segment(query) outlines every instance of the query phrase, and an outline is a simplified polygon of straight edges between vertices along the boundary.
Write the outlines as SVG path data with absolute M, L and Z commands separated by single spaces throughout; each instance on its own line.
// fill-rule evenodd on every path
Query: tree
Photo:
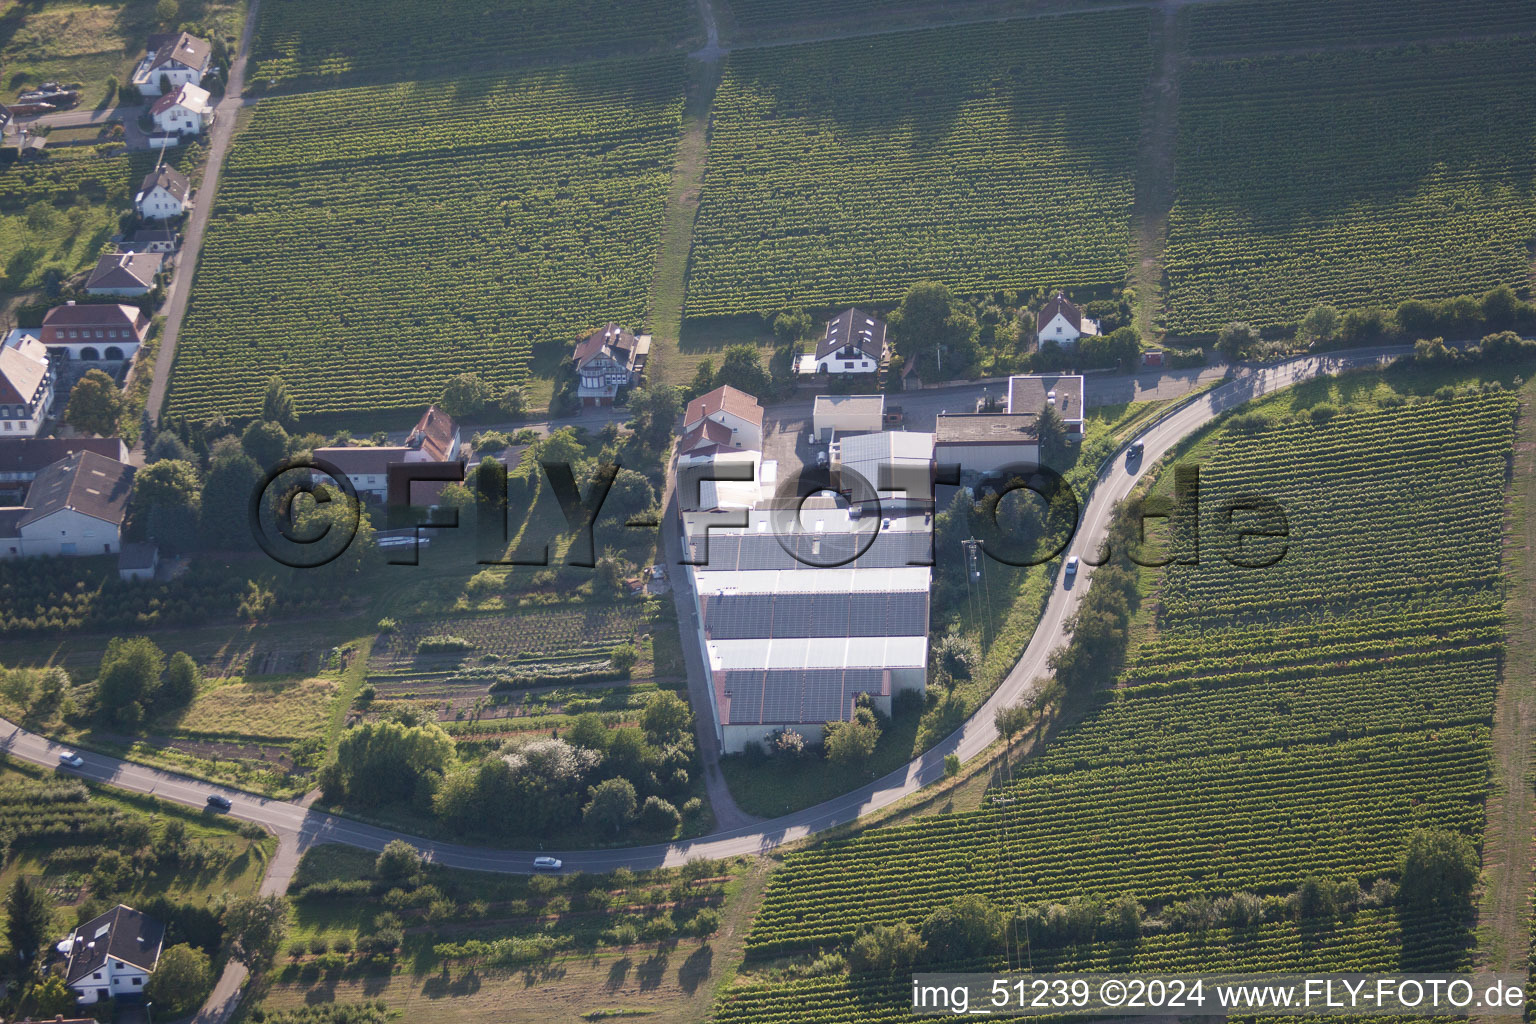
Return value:
M 1067 449 L 1067 431 L 1059 413 L 1053 405 L 1046 405 L 1037 419 L 1038 450 L 1040 462 L 1045 465 L 1054 466 L 1063 466 Z
M 1520 307 L 1520 301 L 1511 288 L 1507 285 L 1501 285 L 1483 295 L 1480 305 L 1480 313 L 1486 329 L 1490 331 L 1498 331 L 1511 327 L 1514 323 Z
M 12 951 L 22 964 L 30 962 L 44 943 L 48 940 L 53 908 L 47 893 L 19 873 L 6 898 L 7 924 L 7 935 Z
M 641 827 L 649 831 L 658 832 L 671 836 L 681 824 L 682 816 L 672 803 L 655 795 L 647 797 L 638 815 L 638 822 Z
M 848 962 L 853 973 L 891 975 L 905 972 L 916 963 L 922 952 L 922 941 L 912 927 L 904 921 L 893 925 L 877 925 L 859 934 L 849 950 Z
M 126 407 L 126 402 L 112 377 L 97 368 L 87 371 L 72 389 L 64 416 L 65 422 L 79 432 L 106 436 L 118 434 L 120 418 Z
M 692 713 L 687 703 L 672 691 L 658 690 L 649 697 L 640 717 L 641 728 L 649 742 L 658 746 L 664 746 L 691 730 L 693 723 Z
M 602 516 L 621 526 L 636 516 L 651 509 L 656 503 L 655 490 L 644 475 L 631 469 L 619 468 L 601 511 Z
M 1423 909 L 1428 908 L 1447 910 L 1466 908 L 1479 877 L 1479 860 L 1471 842 L 1458 832 L 1418 829 L 1410 833 L 1401 864 L 1400 898 L 1406 906 Z
M 626 779 L 614 778 L 603 781 L 590 790 L 590 800 L 583 812 L 583 819 L 590 826 L 605 831 L 611 829 L 615 835 L 635 818 L 637 806 L 635 787 Z
M 333 795 L 363 806 L 374 806 L 387 801 L 409 800 L 417 796 L 424 782 L 434 776 L 440 776 L 453 759 L 453 741 L 436 723 L 410 726 L 388 721 L 364 723 L 345 732 L 338 745 L 336 758 L 322 782 L 329 782 Z
M 958 309 L 948 286 L 940 282 L 920 281 L 911 286 L 890 319 L 893 343 L 896 352 L 908 360 L 922 354 L 932 356 L 935 372 L 958 373 L 973 362 L 976 354 L 978 326 L 974 318 L 963 310 Z
M 1312 308 L 1302 320 L 1298 328 L 1298 336 L 1303 340 L 1316 344 L 1333 340 L 1338 334 L 1340 326 L 1340 315 L 1338 309 L 1330 305 L 1323 304 Z
M 503 414 L 514 420 L 523 418 L 527 410 L 527 402 L 526 393 L 522 387 L 514 385 L 506 388 L 497 396 L 497 406 Z
M 632 418 L 629 426 L 643 447 L 650 451 L 661 452 L 669 446 L 674 438 L 674 425 L 682 410 L 681 395 L 678 388 L 662 385 L 655 385 L 635 390 L 630 396 L 629 407 Z
M 770 379 L 762 365 L 760 353 L 756 347 L 746 344 L 728 346 L 723 355 L 721 364 L 714 376 L 714 387 L 727 385 L 754 396 L 764 396 L 769 389 Z
M 241 447 L 263 470 L 271 471 L 288 455 L 290 440 L 287 430 L 278 423 L 270 421 L 251 421 L 241 435 Z
M 225 947 L 228 954 L 256 972 L 269 968 L 274 961 L 286 931 L 287 921 L 287 904 L 282 896 L 274 894 L 265 896 L 255 895 L 235 898 L 227 905 L 222 919 Z
M 201 483 L 196 467 L 189 462 L 178 460 L 164 460 L 139 470 L 133 481 L 132 501 L 135 513 L 144 522 L 148 535 L 159 544 L 174 550 L 183 550 L 196 535 L 201 509 Z
M 868 708 L 858 707 L 851 720 L 828 723 L 826 729 L 824 745 L 828 759 L 837 764 L 847 767 L 862 764 L 873 754 L 880 735 L 880 728 L 873 714 Z
M 929 959 L 940 962 L 969 959 L 993 952 L 1002 934 L 1002 916 L 995 907 L 979 896 L 967 895 L 933 911 L 921 926 L 921 935 Z
M 776 337 L 781 343 L 791 344 L 810 334 L 812 327 L 811 317 L 803 310 L 787 311 L 778 314 L 773 323 L 773 330 Z
M 208 954 L 193 946 L 184 943 L 169 947 L 163 951 L 148 984 L 147 993 L 157 1005 L 157 1009 L 163 1016 L 174 1017 L 189 1013 L 198 1007 L 211 991 L 214 979 Z
M 620 674 L 627 675 L 637 660 L 637 653 L 632 644 L 617 644 L 610 654 L 610 664 Z
M 997 708 L 994 719 L 997 730 L 1005 737 L 1005 748 L 1010 747 L 1014 736 L 1021 732 L 1027 727 L 1032 716 L 1032 709 L 1026 702 L 1022 701 Z
M 612 730 L 604 723 L 600 715 L 593 712 L 586 712 L 576 716 L 570 725 L 564 731 L 564 737 L 566 741 L 576 746 L 599 752 L 606 750 L 610 739 Z
M 31 995 L 34 1002 L 33 1012 L 45 1021 L 75 1011 L 77 994 L 67 987 L 61 974 L 50 973 L 41 984 L 33 989 Z
M 935 645 L 934 659 L 949 680 L 970 679 L 973 666 L 979 658 L 975 643 L 957 632 L 948 632 L 942 636 Z
M 374 873 L 380 880 L 397 885 L 411 881 L 421 872 L 423 861 L 421 855 L 415 847 L 403 840 L 390 840 L 376 859 Z
M 96 700 L 98 712 L 106 718 L 124 725 L 137 726 L 155 701 L 165 663 L 163 653 L 152 641 L 144 637 L 129 638 L 113 638 L 104 653 L 97 676 Z
M 1261 340 L 1258 331 L 1246 322 L 1233 322 L 1222 328 L 1218 335 L 1217 347 L 1229 362 L 1237 362 L 1246 356 Z
M 194 457 L 187 445 L 174 432 L 163 430 L 155 436 L 153 443 L 145 453 L 146 465 L 165 460 L 193 461 Z
M 202 680 L 201 672 L 193 659 L 185 653 L 178 651 L 169 660 L 156 700 L 158 707 L 166 709 L 178 709 L 190 705 L 195 697 Z
M 274 375 L 269 381 L 263 400 L 262 420 L 279 425 L 286 431 L 291 432 L 298 427 L 298 417 L 296 404 L 283 378 Z
M 201 488 L 199 537 L 204 547 L 221 550 L 249 549 L 254 543 L 249 516 L 249 502 L 264 480 L 263 468 L 242 450 L 215 460 L 210 467 Z
M 457 417 L 469 416 L 479 413 L 492 398 L 491 388 L 475 373 L 467 372 L 456 375 L 448 380 L 444 388 L 439 404 L 440 408 L 450 416 Z
M 687 399 L 696 398 L 713 390 L 716 385 L 715 372 L 713 361 L 709 359 L 704 359 L 698 364 L 694 377 L 685 390 Z

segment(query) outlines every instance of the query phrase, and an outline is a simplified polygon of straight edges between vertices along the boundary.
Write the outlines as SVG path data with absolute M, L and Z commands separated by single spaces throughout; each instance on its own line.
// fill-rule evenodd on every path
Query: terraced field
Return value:
M 388 410 L 422 405 L 437 398 L 450 375 L 473 370 L 497 388 L 526 380 L 531 347 L 546 341 L 565 346 L 583 331 L 611 319 L 641 323 L 680 126 L 683 81 L 682 58 L 654 58 L 430 83 L 348 89 L 264 100 L 230 154 L 178 351 L 167 407 L 169 415 L 249 414 L 257 410 L 268 377 L 283 374 L 302 413 Z
M 1536 176 L 1529 156 L 1536 141 L 1536 116 L 1526 99 L 1536 87 L 1536 40 L 1522 39 L 1388 50 L 1198 62 L 1187 68 L 1181 84 L 1175 201 L 1170 215 L 1166 259 L 1166 327 L 1179 334 L 1210 332 L 1235 319 L 1266 326 L 1296 322 L 1314 305 L 1326 302 L 1345 309 L 1481 293 L 1503 283 L 1525 292 L 1536 225 Z M 1289 41 L 1288 20 L 1275 17 L 1264 28 Z
M 488 65 L 500 67 L 522 60 L 639 54 L 683 45 L 697 33 L 697 20 L 689 0 L 516 0 L 512 4 L 484 5 L 452 0 L 395 0 L 382 4 L 351 0 L 311 3 L 300 0 L 274 0 L 262 3 L 253 48 L 251 81 L 259 88 L 345 79 L 402 80 L 437 78 Z
M 703 317 L 898 299 L 915 280 L 938 278 L 962 293 L 1053 286 L 1108 289 L 1123 283 L 1129 264 L 1129 224 L 1140 104 L 1150 65 L 1149 12 L 1135 10 L 735 52 L 728 59 L 712 111 L 709 161 L 694 235 L 686 316 Z M 1055 55 L 1090 50 L 1095 60 L 1056 60 Z
M 1118 688 L 993 793 L 978 812 L 928 818 L 791 854 L 772 882 L 747 944 L 760 957 L 840 946 L 864 924 L 920 921 L 961 894 L 980 893 L 1001 910 L 1086 897 L 1109 902 L 1128 894 L 1160 914 L 1181 901 L 1244 892 L 1283 898 L 1309 876 L 1361 882 L 1393 877 L 1407 832 L 1424 826 L 1481 836 L 1489 769 L 1489 729 L 1502 645 L 1500 554 L 1501 504 L 1515 408 L 1512 395 L 1473 387 L 1446 398 L 1397 400 L 1336 415 L 1278 420 L 1255 432 L 1219 434 L 1202 466 L 1201 515 L 1207 541 L 1227 502 L 1254 492 L 1274 497 L 1288 511 L 1290 551 L 1270 569 L 1239 569 L 1207 547 L 1198 565 L 1169 569 L 1156 610 L 1158 632 L 1135 652 Z M 1446 969 L 1466 962 L 1465 935 L 1439 921 L 1422 928 L 1364 904 L 1326 928 L 1298 933 L 1294 919 L 1270 917 L 1237 931 L 1186 929 L 1063 945 L 1037 938 L 1029 952 L 1033 969 Z M 721 1021 L 904 1020 L 908 997 L 875 981 L 841 976 L 788 982 L 756 981 L 724 994 L 717 1010 Z M 996 968 L 1024 957 L 1000 953 L 981 967 Z

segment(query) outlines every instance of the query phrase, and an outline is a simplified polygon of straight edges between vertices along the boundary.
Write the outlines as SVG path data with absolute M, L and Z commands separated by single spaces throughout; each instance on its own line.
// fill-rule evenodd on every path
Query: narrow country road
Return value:
M 252 0 L 236 54 L 231 66 L 225 92 L 216 108 L 214 125 L 210 131 L 210 145 L 194 206 L 186 226 L 177 265 L 164 308 L 165 314 L 154 367 L 154 375 L 144 411 L 158 424 L 174 362 L 175 354 L 201 247 L 214 204 L 220 172 L 231 141 L 240 107 L 248 56 L 261 0 Z
M 194 807 L 203 807 L 209 793 L 220 792 L 232 802 L 231 817 L 261 824 L 278 834 L 280 846 L 293 856 L 318 843 L 341 843 L 376 851 L 395 838 L 409 841 L 433 861 L 451 867 L 507 873 L 530 873 L 532 858 L 539 852 L 561 856 L 567 871 L 609 871 L 622 866 L 638 869 L 680 865 L 691 859 L 757 854 L 886 808 L 942 777 L 944 757 L 954 752 L 964 761 L 978 755 L 997 739 L 994 710 L 1018 700 L 1046 672 L 1049 655 L 1066 641 L 1062 629 L 1091 583 L 1092 567 L 1085 564 L 1073 588 L 1056 587 L 1023 655 L 992 697 L 954 733 L 903 767 L 849 794 L 772 820 L 729 827 L 701 839 L 668 844 L 570 852 L 502 850 L 422 839 L 278 800 L 265 798 L 97 754 L 81 752 L 85 765 L 74 773 L 89 779 Z M 1386 347 L 1295 358 L 1271 366 L 1252 369 L 1170 411 L 1139 436 L 1146 448 L 1140 466 L 1150 466 L 1189 436 L 1229 409 L 1319 375 L 1379 364 L 1410 351 L 1407 347 Z M 1094 557 L 1103 539 L 1112 507 L 1128 495 L 1138 480 L 1118 454 L 1107 465 L 1084 508 L 1082 523 L 1066 553 Z M 0 718 L 0 750 L 26 761 L 55 767 L 63 746 Z M 263 886 L 279 892 L 288 879 L 274 868 Z M 680 627 L 692 628 L 686 617 Z

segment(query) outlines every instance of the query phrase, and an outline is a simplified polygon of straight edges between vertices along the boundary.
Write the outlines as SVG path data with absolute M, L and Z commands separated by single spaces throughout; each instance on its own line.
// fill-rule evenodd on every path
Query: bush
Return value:
M 646 799 L 639 814 L 638 821 L 641 827 L 648 830 L 665 833 L 669 836 L 674 833 L 681 824 L 682 816 L 675 805 L 653 794 Z

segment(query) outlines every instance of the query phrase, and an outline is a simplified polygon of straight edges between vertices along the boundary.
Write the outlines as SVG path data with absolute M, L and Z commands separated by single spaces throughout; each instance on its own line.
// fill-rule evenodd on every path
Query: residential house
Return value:
M 15 331 L 0 346 L 0 437 L 31 437 L 36 435 L 51 412 L 54 396 L 54 376 L 45 346 L 33 334 Z
M 182 32 L 174 34 L 162 34 L 150 37 L 150 47 L 131 76 L 131 82 L 145 97 L 158 97 L 165 93 L 173 92 L 183 84 L 200 85 L 212 65 L 212 45 L 207 41 Z
M 1042 308 L 1037 315 L 1037 337 L 1040 344 L 1051 340 L 1063 346 L 1072 345 L 1083 335 L 1096 335 L 1100 334 L 1098 322 L 1084 317 L 1079 307 L 1070 301 L 1062 292 L 1058 291 Z
M 406 445 L 415 455 L 404 460 L 409 462 L 428 461 L 445 462 L 459 460 L 462 444 L 461 431 L 455 420 L 433 404 L 424 413 L 407 437 Z
M 214 121 L 214 105 L 207 91 L 194 84 L 184 82 L 172 92 L 160 97 L 150 108 L 150 115 L 157 129 L 162 132 L 189 135 L 201 134 Z
M 165 925 L 150 916 L 120 903 L 105 913 L 79 926 L 67 940 L 66 983 L 76 993 L 79 1004 L 88 1005 L 102 1000 L 141 996 L 158 963 L 165 936 Z
M 130 542 L 123 544 L 118 559 L 118 576 L 125 581 L 152 581 L 155 577 L 159 562 L 158 548 L 154 544 Z
M 1069 436 L 1081 437 L 1084 430 L 1084 378 L 1079 375 L 1017 375 L 1009 378 L 1007 412 L 1014 415 L 1029 415 L 1038 418 L 1047 406 L 1053 407 L 1064 425 Z
M 838 436 L 879 432 L 884 428 L 884 395 L 818 395 L 813 402 L 813 431 L 818 441 L 827 442 Z
M 314 458 L 325 462 L 346 476 L 358 494 L 382 502 L 388 497 L 388 470 L 390 465 L 406 463 L 438 463 L 459 461 L 462 444 L 461 430 L 453 419 L 434 405 L 428 408 L 407 436 L 405 444 L 389 446 L 339 446 L 316 448 L 311 452 Z M 324 478 L 324 473 L 313 473 L 314 478 Z
M 725 384 L 691 401 L 685 410 L 683 428 L 685 437 L 707 420 L 731 431 L 728 442 L 723 432 L 717 430 L 712 433 L 722 447 L 762 450 L 763 410 L 755 397 Z
M 117 244 L 118 251 L 125 252 L 172 254 L 179 248 L 180 235 L 171 228 L 162 227 L 158 228 L 140 228 L 128 239 Z
M 620 388 L 636 386 L 642 377 L 651 341 L 650 335 L 636 335 L 615 323 L 611 323 L 579 342 L 575 349 L 573 361 L 578 378 L 577 394 L 583 407 L 611 406 Z
M 86 284 L 86 294 L 130 297 L 146 295 L 153 290 L 164 261 L 163 255 L 156 253 L 130 253 L 103 254 L 98 260 Z
M 132 486 L 134 468 L 89 451 L 79 451 L 39 472 L 28 490 L 23 506 L 0 509 L 0 558 L 58 555 L 114 554 L 120 551 L 122 527 Z
M 851 308 L 827 323 L 814 355 L 806 354 L 801 359 L 796 371 L 803 373 L 849 374 L 876 372 L 887 355 L 887 325 L 884 321 L 856 308 Z
M 1038 464 L 1038 418 L 1035 414 L 976 413 L 972 414 L 939 414 L 936 425 L 934 459 L 939 466 L 959 465 L 963 474 L 991 475 L 1011 466 Z
M 64 439 L 27 437 L 10 439 L 0 438 L 0 486 L 24 484 L 32 482 L 41 470 L 80 451 L 89 451 L 113 461 L 127 463 L 129 450 L 122 438 L 79 437 Z
M 135 198 L 135 207 L 139 214 L 145 218 L 162 220 L 177 217 L 190 208 L 190 183 L 188 178 L 173 168 L 162 165 L 153 170 L 145 177 Z
M 119 361 L 133 357 L 149 330 L 151 320 L 136 306 L 112 303 L 77 303 L 72 300 L 63 305 L 55 307 L 45 314 L 40 338 L 51 354 L 62 353 L 72 359 L 87 361 Z

